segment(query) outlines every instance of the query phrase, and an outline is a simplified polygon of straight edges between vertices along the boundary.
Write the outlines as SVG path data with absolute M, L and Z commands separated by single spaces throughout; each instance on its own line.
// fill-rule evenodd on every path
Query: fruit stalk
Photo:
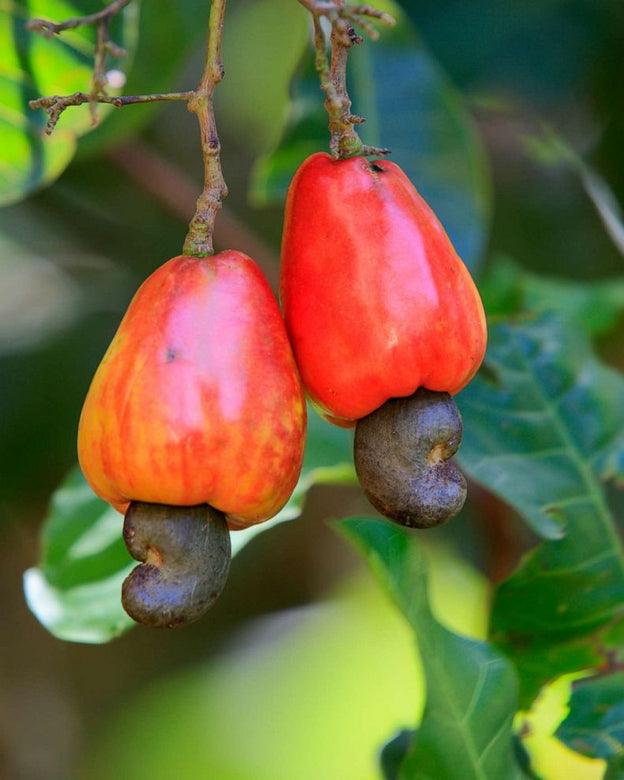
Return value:
M 226 0 L 212 0 L 211 4 L 205 65 L 199 85 L 188 103 L 188 110 L 196 114 L 199 121 L 204 168 L 204 186 L 197 202 L 195 213 L 190 223 L 183 250 L 185 254 L 200 257 L 213 254 L 213 235 L 216 216 L 228 191 L 223 175 L 220 160 L 220 145 L 217 130 L 213 104 L 213 95 L 216 85 L 223 79 L 224 71 L 221 52 L 223 28 Z
M 333 2 L 321 2 L 317 0 L 298 0 L 312 14 L 314 26 L 315 65 L 319 78 L 321 88 L 326 96 L 325 107 L 329 117 L 330 145 L 330 153 L 333 159 L 342 159 L 360 155 L 381 155 L 390 153 L 387 149 L 364 145 L 354 126 L 363 123 L 364 119 L 351 113 L 352 103 L 348 93 L 346 80 L 348 55 L 350 48 L 355 44 L 362 42 L 362 37 L 355 32 L 354 25 L 360 25 L 373 39 L 379 36 L 367 20 L 367 16 L 377 19 L 390 26 L 395 23 L 392 17 L 369 6 L 347 6 L 340 0 Z M 321 16 L 326 16 L 331 25 L 331 63 L 327 56 L 327 42 L 321 23 Z

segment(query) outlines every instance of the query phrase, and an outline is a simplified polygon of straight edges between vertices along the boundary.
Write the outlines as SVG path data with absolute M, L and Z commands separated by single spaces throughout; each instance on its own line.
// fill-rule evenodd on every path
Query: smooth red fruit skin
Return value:
M 238 251 L 225 251 L 207 258 L 178 256 L 165 263 L 146 280 L 135 295 L 93 379 L 83 407 L 78 434 L 79 459 L 84 475 L 96 493 L 123 513 L 131 500 L 182 506 L 208 503 L 226 514 L 231 528 L 240 528 L 272 517 L 286 503 L 297 481 L 302 462 L 306 424 L 303 390 L 278 305 L 261 271 L 250 258 Z
M 283 234 L 280 297 L 290 338 L 306 390 L 316 407 L 330 421 L 346 427 L 380 407 L 389 398 L 409 396 L 420 387 L 455 394 L 469 382 L 482 362 L 487 340 L 484 310 L 472 277 L 456 253 L 437 218 L 399 167 L 386 159 L 370 162 L 361 157 L 334 161 L 324 152 L 311 155 L 299 168 L 289 188 Z

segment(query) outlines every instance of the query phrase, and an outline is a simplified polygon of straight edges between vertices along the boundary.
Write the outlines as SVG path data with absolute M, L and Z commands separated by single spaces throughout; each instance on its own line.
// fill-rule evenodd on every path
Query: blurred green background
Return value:
M 360 780 L 377 777 L 376 752 L 398 727 L 413 725 L 423 701 L 419 671 L 404 624 L 326 519 L 370 510 L 356 487 L 317 487 L 310 492 L 303 517 L 259 536 L 235 558 L 226 591 L 207 618 L 184 631 L 160 632 L 138 629 L 106 646 L 67 644 L 51 637 L 26 609 L 21 574 L 39 559 L 38 533 L 52 491 L 74 464 L 77 420 L 88 383 L 136 286 L 157 266 L 180 251 L 202 175 L 195 119 L 179 104 L 118 110 L 79 142 L 75 159 L 56 182 L 0 209 L 0 403 L 2 426 L 0 502 L 2 631 L 0 646 L 0 777 L 34 780 L 155 776 L 253 780 L 316 777 Z M 468 226 L 453 210 L 453 168 L 419 144 L 419 107 L 408 103 L 396 141 L 426 149 L 419 161 L 427 181 L 448 183 L 428 195 L 449 209 L 449 232 L 466 250 L 485 287 L 495 284 L 510 261 L 527 270 L 577 280 L 621 277 L 623 248 L 607 228 L 624 197 L 624 46 L 624 8 L 618 0 L 490 0 L 449 0 L 445 3 L 405 0 L 401 5 L 425 43 L 428 67 L 455 87 L 447 100 L 466 104 L 478 139 L 470 165 L 474 213 Z M 307 15 L 294 0 L 231 0 L 227 11 L 224 56 L 227 75 L 216 96 L 224 170 L 230 192 L 216 235 L 218 249 L 236 245 L 254 256 L 274 284 L 277 277 L 282 206 L 277 202 L 258 204 L 259 162 L 279 144 L 289 112 L 289 88 L 310 36 Z M 476 489 L 460 521 L 431 536 L 436 604 L 453 626 L 481 637 L 485 631 L 487 583 L 505 576 L 528 541 L 518 522 L 489 496 Z M 140 36 L 129 66 L 127 93 L 191 88 L 201 73 L 208 3 L 152 1 L 125 23 Z M 610 362 L 623 366 L 622 323 L 599 343 Z M 385 75 L 396 88 L 420 78 L 398 59 Z M 54 15 L 44 1 L 15 3 L 24 14 Z M 551 130 L 592 167 L 585 169 L 559 151 Z M 43 41 L 42 57 L 53 61 L 59 41 Z M 361 80 L 354 89 L 369 104 L 373 85 Z M 86 107 L 61 117 L 59 130 L 74 112 L 84 131 Z M 91 11 L 98 3 L 73 4 Z

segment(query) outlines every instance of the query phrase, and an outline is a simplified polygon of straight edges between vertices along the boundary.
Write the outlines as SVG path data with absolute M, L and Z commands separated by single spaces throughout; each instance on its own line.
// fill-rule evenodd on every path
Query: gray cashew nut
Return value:
M 173 627 L 185 625 L 199 619 L 219 596 L 225 584 L 229 570 L 231 554 L 229 530 L 224 514 L 206 504 L 188 507 L 132 502 L 125 515 L 123 537 L 130 554 L 143 563 L 133 569 L 124 582 L 122 588 L 122 604 L 127 613 L 137 622 L 154 627 Z
M 369 500 L 380 513 L 405 526 L 420 528 L 430 528 L 445 522 L 460 511 L 466 499 L 466 481 L 456 465 L 450 460 L 459 447 L 462 435 L 462 422 L 457 407 L 448 393 L 434 392 L 421 388 L 410 397 L 391 399 L 378 409 L 357 422 L 354 445 L 354 459 L 358 478 Z

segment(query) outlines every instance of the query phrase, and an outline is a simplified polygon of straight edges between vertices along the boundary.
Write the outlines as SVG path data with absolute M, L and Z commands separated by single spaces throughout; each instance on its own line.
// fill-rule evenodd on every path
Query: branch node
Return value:
M 108 54 L 114 58 L 119 59 L 123 58 L 127 56 L 127 51 L 122 47 L 118 45 L 111 40 L 105 42 L 105 47 Z

